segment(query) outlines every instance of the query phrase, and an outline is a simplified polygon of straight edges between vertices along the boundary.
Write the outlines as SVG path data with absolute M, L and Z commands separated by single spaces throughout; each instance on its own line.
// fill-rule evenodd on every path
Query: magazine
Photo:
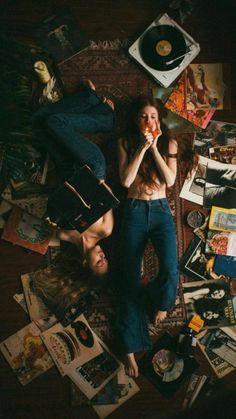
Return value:
M 222 274 L 217 273 L 215 269 L 215 256 L 211 254 L 205 254 L 205 242 L 198 237 L 194 237 L 194 239 L 190 243 L 187 249 L 183 255 L 180 260 L 180 271 L 191 279 L 197 281 L 202 280 L 216 280 L 220 279 L 225 280 L 229 279 L 229 276 Z
M 21 279 L 28 311 L 31 321 L 34 321 L 35 323 L 40 329 L 42 331 L 46 330 L 52 326 L 57 323 L 57 319 L 54 314 L 51 313 L 45 305 L 39 296 L 35 293 L 33 283 L 34 278 L 34 274 L 27 274 L 21 275 Z
M 209 229 L 222 231 L 231 232 L 236 232 L 236 209 L 230 209 L 219 207 L 217 207 L 213 206 L 211 210 L 209 221 Z
M 203 109 L 209 109 L 213 108 L 218 109 L 230 109 L 230 99 L 229 94 L 230 90 L 229 81 L 229 65 L 220 63 L 208 63 L 196 64 L 191 63 L 186 69 L 186 75 L 187 79 L 186 88 L 186 110 Z
M 209 155 L 210 159 L 219 161 L 220 162 L 228 164 L 236 164 L 236 143 L 235 145 L 227 146 L 218 146 L 210 147 L 209 150 Z
M 54 365 L 53 361 L 44 345 L 40 336 L 40 330 L 33 322 L 28 325 L 0 343 L 0 350 L 13 370 L 22 385 L 25 385 L 32 381 L 32 380 L 46 371 Z
M 215 373 L 218 378 L 222 378 L 230 373 L 236 369 L 222 358 L 213 352 L 206 346 L 204 345 L 203 340 L 204 336 L 209 332 L 208 330 L 204 330 L 199 333 L 196 337 L 197 337 L 197 343 L 199 347 L 205 356 L 211 367 Z M 212 329 L 213 331 L 219 329 Z
M 224 360 L 233 367 L 236 368 L 236 331 L 235 327 L 226 327 L 218 329 L 214 329 L 207 331 L 205 335 L 201 339 L 201 343 L 215 354 Z
M 202 128 L 206 128 L 210 120 L 215 112 L 215 108 L 207 109 L 200 109 L 186 110 L 186 85 L 187 81 L 186 76 L 186 69 L 182 74 L 178 81 L 176 86 L 170 95 L 165 103 L 165 107 L 174 113 L 190 122 L 195 125 Z
M 191 319 L 193 315 L 197 314 L 204 320 L 204 324 L 203 328 L 214 328 L 235 325 L 236 321 L 233 303 L 233 297 L 230 291 L 230 285 L 222 280 L 199 281 L 186 283 L 183 284 L 183 294 L 186 311 L 187 321 Z
M 205 130 L 200 131 L 195 133 L 194 140 L 194 148 L 199 154 L 209 158 L 209 148 L 217 146 L 236 146 L 236 124 L 227 122 L 211 120 Z M 234 163 L 231 161 L 223 161 L 223 163 Z
M 6 224 L 3 231 L 1 238 L 12 243 L 23 247 L 44 255 L 47 251 L 52 234 L 53 228 L 47 223 L 43 220 L 37 218 L 25 212 L 19 208 L 14 207 Z
M 90 42 L 86 34 L 81 31 L 78 23 L 70 13 L 64 11 L 48 17 L 38 24 L 35 31 L 35 36 L 39 44 L 47 51 L 52 54 L 54 59 L 57 64 L 62 63 L 89 46 Z

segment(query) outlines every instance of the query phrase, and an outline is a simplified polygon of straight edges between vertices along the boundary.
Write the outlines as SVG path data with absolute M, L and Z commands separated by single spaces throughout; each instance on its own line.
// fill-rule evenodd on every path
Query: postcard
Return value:
M 52 227 L 47 224 L 44 220 L 39 219 L 25 212 L 19 208 L 14 207 L 6 224 L 3 231 L 1 238 L 12 243 L 23 247 L 44 255 L 47 251 L 51 235 L 52 235 Z
M 218 279 L 227 280 L 229 277 L 223 274 L 216 273 L 214 267 L 215 259 L 214 255 L 205 253 L 205 242 L 198 237 L 195 237 L 190 243 L 186 251 L 183 255 L 180 260 L 180 271 L 189 278 L 196 281 L 203 280 L 216 280 Z
M 218 109 L 230 109 L 230 85 L 229 87 L 230 65 L 219 63 L 203 63 L 199 64 L 191 63 L 186 69 L 186 75 L 187 79 L 186 88 L 186 110 L 203 109 L 209 109 L 213 108 Z
M 236 232 L 236 209 L 229 209 L 220 207 L 212 206 L 209 222 L 209 229 L 214 230 L 234 232 Z
M 230 326 L 236 324 L 235 311 L 234 313 L 233 297 L 230 291 L 230 285 L 222 280 L 218 280 L 200 281 L 184 283 L 183 286 L 183 294 L 186 311 L 187 322 L 196 314 L 199 315 L 204 322 L 203 328 L 212 328 Z
M 82 365 L 99 355 L 103 353 L 103 349 L 100 344 L 97 337 L 90 327 L 87 321 L 83 315 L 81 315 L 74 320 L 71 324 L 65 327 L 58 323 L 42 333 L 41 336 L 46 346 L 57 366 L 62 376 L 71 374 Z
M 40 330 L 33 322 L 28 325 L 0 343 L 0 350 L 13 370 L 22 385 L 25 385 L 32 381 L 32 380 L 46 371 L 54 365 L 53 361 L 44 345 L 40 335 Z
M 208 230 L 206 239 L 206 243 L 205 252 L 208 253 L 221 255 L 232 256 L 236 257 L 236 233 L 234 232 L 220 232 L 216 230 Z
M 45 305 L 42 300 L 37 294 L 34 290 L 34 284 L 33 286 L 34 276 L 33 272 L 28 274 L 21 275 L 21 279 L 23 287 L 26 302 L 29 314 L 31 321 L 34 321 L 35 323 L 40 329 L 42 331 L 46 330 L 52 326 L 58 321 L 54 314 L 53 315 Z
M 204 330 L 199 333 L 196 337 L 197 337 L 197 343 L 199 347 L 205 356 L 211 367 L 219 379 L 224 377 L 236 369 L 225 360 L 210 350 L 204 343 L 204 339 L 205 335 L 210 332 L 208 330 Z M 220 330 L 218 329 L 212 329 L 212 331 L 216 330 Z

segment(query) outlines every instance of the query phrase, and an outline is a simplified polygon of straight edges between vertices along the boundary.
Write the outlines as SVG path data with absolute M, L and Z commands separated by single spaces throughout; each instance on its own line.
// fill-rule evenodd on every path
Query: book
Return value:
M 19 208 L 14 207 L 6 224 L 3 231 L 1 238 L 14 244 L 44 255 L 47 251 L 52 233 L 53 228 L 43 220 L 38 219 L 35 217 L 25 212 Z
M 176 348 L 177 342 L 176 337 L 174 337 L 167 332 L 163 335 L 153 344 L 153 348 L 147 352 L 138 362 L 140 371 L 153 385 L 157 387 L 161 394 L 168 398 L 174 395 L 175 393 L 183 383 L 196 369 L 199 365 L 195 358 L 191 357 L 181 357 L 176 354 Z
M 204 324 L 203 328 L 213 328 L 229 326 L 236 324 L 235 312 L 234 311 L 233 297 L 231 294 L 230 285 L 222 280 L 216 280 L 200 281 L 185 283 L 183 285 L 183 294 L 186 311 L 187 322 L 191 319 L 193 315 L 199 315 L 204 320 Z
M 236 143 L 235 145 L 227 146 L 228 145 L 222 146 L 218 146 L 210 147 L 209 150 L 209 158 L 213 160 L 216 160 L 223 163 L 230 164 L 236 164 Z
M 235 368 L 222 358 L 210 350 L 204 343 L 204 337 L 208 332 L 208 330 L 203 330 L 205 331 L 202 331 L 196 336 L 197 340 L 197 344 L 209 363 L 209 364 L 218 378 L 222 378 L 224 377 L 233 371 L 235 371 Z M 215 330 L 214 328 L 213 331 Z
M 117 374 L 121 367 L 120 362 L 100 340 L 90 327 L 85 317 L 82 315 L 75 319 L 69 326 L 64 327 L 59 323 L 41 334 L 42 338 L 61 374 L 66 375 L 72 380 L 89 399 L 91 399 Z
M 33 283 L 33 274 L 27 274 L 21 275 L 21 280 L 22 284 L 28 311 L 31 321 L 34 321 L 35 323 L 40 329 L 42 331 L 46 330 L 52 326 L 57 323 L 57 319 L 54 314 L 53 315 L 45 305 L 40 297 L 35 293 Z
M 230 109 L 230 69 L 230 65 L 219 63 L 204 63 L 200 64 L 192 63 L 186 68 L 186 75 L 187 79 L 186 88 L 186 110 L 203 109 L 209 109 L 213 108 L 218 109 Z
M 38 24 L 34 32 L 35 37 L 41 47 L 50 53 L 53 57 L 56 63 L 59 64 L 69 59 L 83 50 L 90 45 L 90 41 L 86 34 L 81 30 L 78 23 L 69 11 L 61 11 L 46 18 Z
M 67 224 L 67 229 L 75 229 L 82 233 L 111 209 L 116 207 L 120 202 L 106 185 L 105 182 L 101 182 L 93 173 L 88 166 L 85 165 L 77 170 L 77 173 L 72 177 L 66 181 L 50 196 L 48 202 L 47 213 L 51 220 L 59 226 Z
M 203 109 L 199 109 L 189 110 L 185 109 L 185 105 L 186 101 L 185 97 L 186 85 L 187 80 L 186 79 L 186 69 L 180 77 L 174 89 L 170 95 L 165 103 L 165 107 L 174 113 L 185 119 L 195 125 L 202 128 L 206 128 L 210 120 L 213 116 L 215 112 L 215 109 L 209 109 L 205 110 Z
M 17 332 L 0 343 L 0 350 L 13 370 L 21 384 L 25 385 L 32 381 L 32 380 L 46 371 L 54 365 L 54 364 L 40 336 L 40 329 L 32 322 Z
M 196 281 L 206 281 L 215 279 L 228 280 L 229 276 L 220 273 L 215 270 L 215 256 L 211 254 L 206 254 L 205 249 L 205 242 L 198 237 L 194 237 L 186 250 L 180 260 L 180 271 L 185 275 L 191 280 Z
M 222 121 L 211 120 L 204 131 L 203 129 L 195 133 L 194 140 L 194 148 L 199 154 L 209 158 L 209 149 L 212 147 L 216 147 L 227 146 L 231 147 L 236 145 L 236 124 Z M 221 161 L 224 163 L 233 163 L 233 161 L 225 161 L 227 162 Z

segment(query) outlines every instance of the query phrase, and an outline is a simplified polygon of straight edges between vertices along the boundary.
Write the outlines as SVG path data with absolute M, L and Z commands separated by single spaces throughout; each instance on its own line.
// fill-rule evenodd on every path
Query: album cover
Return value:
M 47 201 L 48 197 L 45 195 L 46 196 L 30 197 L 32 198 L 17 199 L 17 200 L 12 198 L 11 185 L 10 187 L 10 183 L 3 191 L 1 197 L 2 195 L 3 200 L 6 202 L 10 205 L 15 206 L 40 219 L 45 215 L 47 208 Z
M 59 64 L 72 57 L 90 45 L 90 42 L 86 34 L 81 31 L 78 23 L 69 12 L 61 12 L 48 17 L 38 24 L 34 34 L 40 46 L 50 53 L 51 53 L 56 63 Z
M 205 242 L 198 237 L 194 237 L 194 239 L 190 243 L 187 249 L 181 258 L 179 266 L 181 272 L 189 278 L 195 281 L 205 281 L 217 279 L 226 280 L 229 278 L 227 275 L 221 274 L 215 270 L 215 256 L 211 254 L 206 254 L 205 249 Z
M 207 379 L 207 375 L 200 375 L 193 373 L 190 378 L 187 388 L 183 403 L 183 409 L 190 408 L 196 399 L 204 384 Z
M 168 398 L 174 395 L 185 379 L 189 377 L 196 369 L 199 365 L 197 361 L 193 358 L 187 357 L 183 359 L 176 354 L 176 346 L 177 342 L 176 338 L 167 333 L 163 335 L 154 343 L 153 348 L 150 350 L 140 359 L 138 363 L 140 371 L 153 385 L 157 387 L 161 394 Z
M 223 163 L 230 164 L 236 164 L 236 143 L 235 145 L 227 146 L 218 146 L 210 147 L 209 150 L 209 158 L 213 160 L 216 160 Z
M 205 335 L 201 338 L 201 342 L 204 346 L 210 350 L 218 356 L 223 359 L 234 368 L 236 368 L 236 332 L 235 327 L 223 327 L 225 328 L 216 329 L 207 331 Z
M 222 358 L 213 352 L 206 346 L 204 345 L 203 340 L 205 334 L 210 332 L 208 330 L 204 330 L 199 333 L 196 337 L 197 337 L 197 343 L 199 347 L 209 363 L 209 364 L 218 378 L 222 378 L 224 377 L 236 369 Z M 219 329 L 212 329 L 213 331 Z
M 226 164 L 214 161 L 209 159 L 207 163 L 204 188 L 203 203 L 204 208 L 211 208 L 212 206 L 216 206 L 226 208 L 235 208 L 236 204 L 236 165 L 230 164 Z
M 186 88 L 186 110 L 205 109 L 230 109 L 230 67 L 228 64 L 216 63 L 208 63 L 196 64 L 191 63 L 186 69 L 186 75 L 187 79 Z
M 188 173 L 183 185 L 179 197 L 198 204 L 201 205 L 203 204 L 203 199 L 205 182 L 207 163 L 211 160 L 207 158 L 199 155 L 199 159 L 197 167 L 190 172 Z
M 208 230 L 206 240 L 205 253 L 215 254 L 229 256 L 236 256 L 236 233 L 228 232 L 224 231 L 220 232 L 216 230 Z
M 84 363 L 80 366 L 74 368 L 68 375 L 69 377 L 74 383 L 86 396 L 90 400 L 98 394 L 108 383 L 112 379 L 117 375 L 118 371 L 122 368 L 122 364 L 120 362 L 101 340 L 97 337 L 102 349 L 102 353 L 99 354 Z
M 218 280 L 198 281 L 194 282 L 184 283 L 182 287 L 184 300 L 186 311 L 187 322 L 195 315 L 199 315 L 204 322 L 203 328 L 213 328 L 229 326 L 236 324 L 235 311 L 234 313 L 233 297 L 230 291 L 230 285 L 222 280 Z
M 47 251 L 52 233 L 53 230 L 51 226 L 47 224 L 44 220 L 38 219 L 22 210 L 20 208 L 14 207 L 6 224 L 3 231 L 1 238 L 12 243 L 23 247 L 44 255 Z
M 103 419 L 105 418 L 136 394 L 140 390 L 138 386 L 132 378 L 126 375 L 125 370 L 123 365 L 122 368 L 114 379 L 114 384 L 111 386 L 109 382 L 104 388 L 106 390 L 101 390 L 96 397 L 91 400 L 94 409 L 99 417 L 99 418 Z M 103 403 L 104 397 L 105 392 L 105 402 L 107 396 L 106 396 L 110 389 L 113 395 L 113 400 L 117 401 L 114 403 Z M 102 403 L 97 403 L 98 400 L 102 401 Z M 96 401 L 96 403 L 93 402 Z
M 215 109 L 202 109 L 186 110 L 185 107 L 186 100 L 185 96 L 186 88 L 186 71 L 184 71 L 181 76 L 176 85 L 173 91 L 170 95 L 165 103 L 165 107 L 174 113 L 185 119 L 195 125 L 202 128 L 206 128 L 210 120 L 215 113 Z
M 209 158 L 209 150 L 213 147 L 234 147 L 236 144 L 236 124 L 221 121 L 211 120 L 205 130 L 202 129 L 195 133 L 194 142 L 194 148 L 199 154 Z M 220 160 L 224 163 L 230 163 L 235 164 L 234 161 L 229 161 L 228 157 L 226 157 L 226 161 L 222 161 L 220 156 Z M 216 152 L 218 157 L 219 153 L 220 152 Z M 219 160 L 218 159 L 213 160 Z
M 28 315 L 28 310 L 25 298 L 24 293 L 17 293 L 13 295 L 13 298 Z
M 48 202 L 47 213 L 51 220 L 61 227 L 68 229 L 75 229 L 82 233 L 82 232 L 86 230 L 94 223 L 110 210 L 118 205 L 119 201 L 105 183 L 100 181 L 93 173 L 87 165 L 86 165 L 78 169 L 75 175 L 66 181 L 50 196 Z
M 31 321 L 34 321 L 41 331 L 46 330 L 54 325 L 58 321 L 55 315 L 51 313 L 45 305 L 40 297 L 35 293 L 34 286 L 34 273 L 27 274 L 21 275 L 21 280 L 22 284 L 28 311 Z
M 22 385 L 26 385 L 35 378 L 43 373 L 53 366 L 54 364 L 45 346 L 44 345 L 40 336 L 40 330 L 33 322 L 28 325 L 0 343 L 0 349 L 1 351 Z
M 217 255 L 215 258 L 214 269 L 217 274 L 222 275 L 227 275 L 233 278 L 236 278 L 236 257 L 227 256 L 221 255 Z
M 103 353 L 103 349 L 98 341 L 97 337 L 90 327 L 83 314 L 75 319 L 71 324 L 64 328 L 60 323 L 58 323 L 49 329 L 43 332 L 41 336 L 46 346 L 58 368 L 62 376 L 71 374 L 82 365 L 99 355 Z

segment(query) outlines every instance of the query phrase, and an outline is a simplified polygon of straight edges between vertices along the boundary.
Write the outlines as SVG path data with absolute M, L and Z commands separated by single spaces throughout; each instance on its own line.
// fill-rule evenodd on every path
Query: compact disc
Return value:
M 75 331 L 77 337 L 80 343 L 87 347 L 91 348 L 93 346 L 94 342 L 93 334 L 92 333 L 88 326 L 83 322 L 82 321 L 78 321 L 71 324 L 71 325 Z
M 183 61 L 184 57 L 178 59 L 178 57 L 186 53 L 186 43 L 183 35 L 178 29 L 173 26 L 169 25 L 158 25 L 153 27 L 146 32 L 141 42 L 140 53 L 145 63 L 149 66 L 157 70 L 163 71 L 167 71 L 171 70 L 175 68 Z M 171 63 L 168 63 L 173 60 L 176 60 Z

